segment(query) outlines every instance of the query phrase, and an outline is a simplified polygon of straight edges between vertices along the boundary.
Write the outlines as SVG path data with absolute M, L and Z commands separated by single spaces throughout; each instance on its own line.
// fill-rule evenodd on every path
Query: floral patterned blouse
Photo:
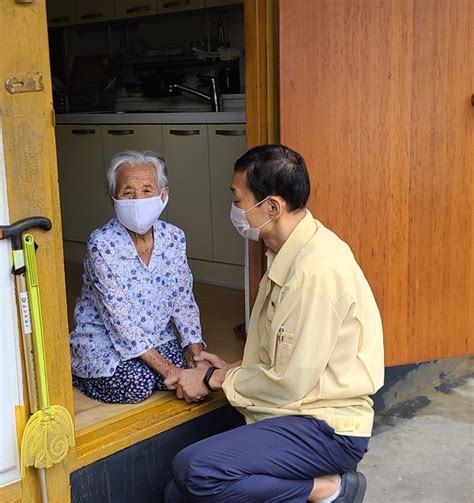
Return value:
M 183 348 L 192 343 L 202 343 L 199 311 L 192 292 L 193 282 L 192 275 L 187 262 L 185 237 L 183 231 L 168 223 L 158 220 L 154 225 L 154 246 L 148 266 L 142 261 L 128 232 L 115 217 L 93 232 L 88 241 L 84 264 L 83 285 L 81 295 L 75 306 L 75 327 L 70 336 L 72 367 L 73 374 L 80 377 L 105 377 L 113 375 L 119 362 L 138 357 L 150 349 L 165 344 L 179 335 Z

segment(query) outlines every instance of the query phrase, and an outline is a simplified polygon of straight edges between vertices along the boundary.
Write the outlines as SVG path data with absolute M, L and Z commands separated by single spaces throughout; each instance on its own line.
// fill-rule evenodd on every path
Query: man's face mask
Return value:
M 252 228 L 247 218 L 246 213 L 255 208 L 259 206 L 267 200 L 270 196 L 268 197 L 247 209 L 239 209 L 233 202 L 231 207 L 230 218 L 232 223 L 236 229 L 239 234 L 243 237 L 250 240 L 258 241 L 260 237 L 260 232 L 262 228 L 266 225 L 272 220 L 271 218 L 265 222 L 257 228 Z

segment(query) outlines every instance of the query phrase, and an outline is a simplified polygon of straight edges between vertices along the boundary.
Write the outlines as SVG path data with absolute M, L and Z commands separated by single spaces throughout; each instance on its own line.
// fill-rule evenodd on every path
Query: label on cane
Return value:
M 30 313 L 28 296 L 27 292 L 20 292 L 20 308 L 23 328 L 24 334 L 31 334 L 32 332 L 31 320 Z

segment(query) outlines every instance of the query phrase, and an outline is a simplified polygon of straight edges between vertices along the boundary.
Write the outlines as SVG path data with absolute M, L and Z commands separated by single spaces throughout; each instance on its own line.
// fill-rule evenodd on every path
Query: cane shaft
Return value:
M 32 331 L 31 318 L 26 282 L 24 274 L 15 276 L 18 295 L 19 306 L 21 321 L 21 332 L 24 349 L 25 366 L 26 370 L 28 392 L 30 412 L 33 413 L 38 409 L 38 392 L 35 367 L 34 353 L 32 339 Z

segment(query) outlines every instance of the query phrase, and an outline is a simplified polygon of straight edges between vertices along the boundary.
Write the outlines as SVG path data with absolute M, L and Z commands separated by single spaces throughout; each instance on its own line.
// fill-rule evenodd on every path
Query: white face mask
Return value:
M 258 241 L 260 237 L 260 232 L 262 228 L 266 225 L 272 220 L 271 218 L 265 222 L 257 228 L 252 228 L 249 223 L 246 214 L 249 211 L 257 207 L 267 200 L 270 196 L 247 209 L 239 209 L 233 202 L 231 207 L 230 218 L 234 226 L 239 234 L 243 237 L 254 241 Z
M 124 199 L 118 200 L 114 198 L 114 206 L 117 217 L 121 224 L 128 229 L 139 234 L 145 234 L 160 216 L 168 202 L 168 195 L 164 202 L 161 197 L 163 191 L 159 196 L 155 197 L 140 199 Z

